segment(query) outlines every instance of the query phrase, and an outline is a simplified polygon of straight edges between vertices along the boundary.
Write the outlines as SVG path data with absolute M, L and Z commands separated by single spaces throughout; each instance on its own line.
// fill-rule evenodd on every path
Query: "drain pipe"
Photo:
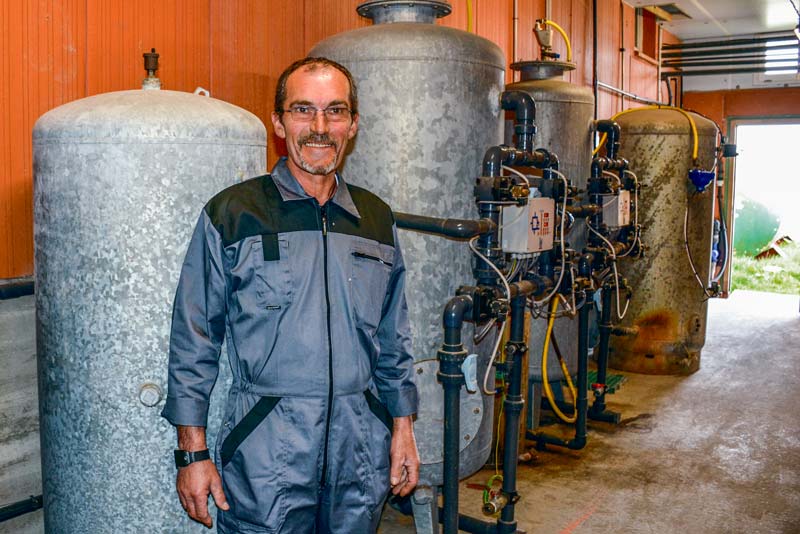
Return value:
M 519 498 L 516 486 L 518 458 L 519 432 L 519 422 L 524 405 L 524 401 L 521 393 L 522 367 L 523 358 L 528 349 L 524 339 L 526 301 L 527 297 L 525 293 L 520 293 L 511 300 L 511 319 L 509 340 L 506 346 L 506 364 L 511 367 L 510 379 L 504 403 L 505 420 L 504 438 L 503 479 L 501 496 L 504 503 L 497 526 L 497 534 L 514 534 L 517 530 L 517 522 L 514 517 L 515 511 L 515 505 Z
M 472 298 L 467 295 L 458 295 L 448 302 L 443 313 L 444 343 L 436 355 L 440 365 L 436 376 L 444 389 L 444 422 L 443 498 L 444 502 L 442 518 L 445 534 L 458 534 L 458 496 L 460 428 L 460 390 L 465 381 L 462 366 L 467 356 L 462 340 L 462 329 L 465 318 L 472 309 Z

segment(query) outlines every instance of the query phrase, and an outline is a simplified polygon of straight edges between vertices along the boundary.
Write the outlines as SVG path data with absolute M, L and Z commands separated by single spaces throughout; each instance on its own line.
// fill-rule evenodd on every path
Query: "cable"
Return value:
M 565 175 L 558 171 L 553 169 L 549 170 L 560 177 L 564 183 L 564 197 L 560 225 L 560 233 L 559 237 L 561 242 L 561 267 L 558 279 L 551 292 L 545 297 L 539 300 L 532 301 L 536 304 L 549 301 L 558 290 L 563 279 L 565 268 L 566 270 L 566 260 L 564 236 L 564 228 L 566 217 L 566 208 L 568 196 L 569 182 Z
M 619 188 L 620 186 L 621 188 L 621 181 L 619 177 L 615 174 L 605 170 L 604 169 L 601 173 L 608 176 L 615 180 Z
M 689 246 L 688 239 L 688 229 L 689 207 L 690 198 L 687 202 L 684 219 L 684 225 L 683 229 L 684 233 L 684 244 L 692 271 L 698 283 L 706 296 L 710 298 L 713 296 L 704 285 L 697 272 Z
M 564 377 L 565 377 L 573 400 L 573 416 L 566 416 L 559 408 L 556 402 L 548 379 L 547 368 L 547 360 L 549 349 L 550 338 L 552 334 L 556 311 L 559 300 L 555 298 L 551 300 L 550 311 L 550 315 L 544 341 L 542 356 L 542 373 L 543 385 L 546 396 L 555 414 L 563 421 L 567 423 L 574 423 L 577 419 L 577 407 L 575 403 L 577 396 L 576 388 L 572 382 L 570 374 L 562 358 L 558 355 Z
M 616 263 L 617 257 L 613 245 L 602 235 L 591 226 L 593 225 L 587 223 L 587 228 L 601 239 L 607 246 L 611 255 L 612 263 L 612 267 L 615 279 L 616 298 L 617 310 L 616 312 L 619 319 L 622 320 L 627 312 L 630 301 L 630 299 L 627 300 L 624 310 L 620 313 L 621 306 L 620 299 L 620 294 L 619 277 Z
M 529 189 L 530 187 L 530 183 L 527 176 L 513 168 L 503 165 L 501 167 L 502 169 L 515 174 L 519 176 L 522 180 L 523 179 Z
M 566 61 L 571 63 L 572 59 L 572 50 L 570 41 L 566 33 L 563 28 L 553 21 L 549 20 L 545 20 L 544 23 L 551 26 L 555 29 L 561 34 L 564 39 L 566 45 L 567 51 L 567 56 Z
M 636 248 L 637 244 L 641 245 L 640 230 L 638 222 L 639 204 L 639 189 L 638 178 L 636 174 L 629 170 L 625 169 L 622 173 L 628 173 L 633 177 L 634 183 L 634 224 L 635 232 L 633 241 L 630 247 L 624 253 L 619 255 L 618 257 L 626 257 Z
M 793 0 L 789 0 L 789 2 L 797 13 L 798 17 L 800 17 L 800 10 L 795 4 Z
M 510 301 L 510 295 L 511 291 L 506 278 L 498 268 L 485 256 L 476 249 L 474 244 L 479 236 L 476 236 L 469 240 L 468 244 L 473 253 L 483 260 L 497 273 L 505 289 L 507 300 Z M 501 329 L 499 333 L 487 367 L 483 382 L 483 393 L 490 396 L 496 393 L 488 390 L 488 378 L 497 355 L 500 342 L 506 326 L 507 321 L 503 321 Z
M 617 113 L 611 118 L 614 120 L 621 116 L 632 112 L 659 109 L 663 109 L 676 111 L 682 113 L 689 121 L 693 137 L 693 143 L 692 160 L 696 163 L 699 151 L 699 137 L 695 121 L 687 111 L 678 107 L 661 105 L 651 105 L 649 106 L 645 106 L 627 109 Z M 604 133 L 597 146 L 592 152 L 592 156 L 596 155 L 605 143 L 608 135 Z

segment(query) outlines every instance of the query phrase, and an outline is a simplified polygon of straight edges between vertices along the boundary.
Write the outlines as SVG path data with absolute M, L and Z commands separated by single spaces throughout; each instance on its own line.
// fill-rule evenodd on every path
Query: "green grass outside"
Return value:
M 732 291 L 740 289 L 787 294 L 800 294 L 800 243 L 787 243 L 779 247 L 786 253 L 786 257 L 777 256 L 762 260 L 758 260 L 748 257 L 734 254 L 733 259 L 732 284 Z

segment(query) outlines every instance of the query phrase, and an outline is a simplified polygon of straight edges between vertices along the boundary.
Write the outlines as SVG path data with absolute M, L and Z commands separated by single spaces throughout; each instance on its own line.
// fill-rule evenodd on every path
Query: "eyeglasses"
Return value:
M 281 110 L 281 112 L 286 112 L 290 113 L 293 120 L 299 122 L 310 122 L 314 120 L 318 112 L 323 112 L 327 121 L 332 122 L 343 122 L 349 120 L 352 113 L 350 109 L 345 106 L 336 105 L 321 109 L 312 106 L 300 105 L 295 105 L 286 110 Z

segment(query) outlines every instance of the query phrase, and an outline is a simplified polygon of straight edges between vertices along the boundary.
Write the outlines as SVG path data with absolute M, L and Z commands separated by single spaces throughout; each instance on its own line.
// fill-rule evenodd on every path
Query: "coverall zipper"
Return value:
M 324 279 L 326 306 L 327 335 L 328 347 L 328 376 L 329 380 L 328 391 L 328 398 L 323 456 L 322 472 L 320 486 L 320 491 L 324 488 L 326 484 L 328 465 L 328 451 L 330 427 L 333 405 L 333 364 L 331 332 L 331 320 L 329 290 L 328 275 L 328 253 L 327 230 L 327 205 L 321 207 L 321 220 L 323 243 L 324 275 Z

